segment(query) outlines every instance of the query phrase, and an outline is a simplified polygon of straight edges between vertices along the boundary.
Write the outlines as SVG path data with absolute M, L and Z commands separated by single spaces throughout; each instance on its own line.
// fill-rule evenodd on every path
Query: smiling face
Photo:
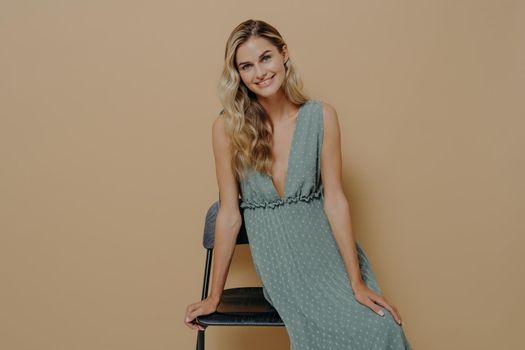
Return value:
M 236 53 L 236 62 L 239 73 L 242 80 L 247 87 L 256 94 L 266 97 L 273 95 L 279 91 L 285 78 L 285 68 L 284 64 L 288 58 L 287 46 L 283 46 L 283 50 L 281 54 L 276 47 L 268 40 L 261 37 L 252 37 L 239 46 Z

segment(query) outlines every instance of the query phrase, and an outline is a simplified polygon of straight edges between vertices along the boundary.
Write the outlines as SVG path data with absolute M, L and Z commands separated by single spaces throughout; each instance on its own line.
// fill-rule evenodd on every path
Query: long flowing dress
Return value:
M 300 106 L 294 128 L 285 183 L 284 197 L 280 197 L 270 176 L 251 168 L 246 178 L 240 182 L 241 192 L 240 204 L 256 271 L 262 281 L 264 297 L 275 307 L 284 322 L 290 341 L 291 350 L 319 350 L 323 349 L 391 350 L 412 349 L 403 331 L 386 308 L 380 307 L 386 314 L 382 317 L 355 299 L 347 272 L 323 207 L 324 199 L 320 170 L 321 147 L 323 139 L 323 105 L 321 101 L 310 99 Z M 366 255 L 357 239 L 356 245 L 361 273 L 365 284 L 380 295 L 381 291 Z

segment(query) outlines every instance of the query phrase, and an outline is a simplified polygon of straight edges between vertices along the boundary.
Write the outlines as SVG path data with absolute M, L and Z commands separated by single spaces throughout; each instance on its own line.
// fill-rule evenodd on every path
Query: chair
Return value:
M 195 322 L 204 326 L 284 326 L 283 322 L 275 308 L 264 298 L 262 287 L 242 287 L 234 288 L 224 289 L 216 311 L 207 315 L 196 316 Z M 207 297 L 214 244 L 215 226 L 215 222 L 219 207 L 219 201 L 216 201 L 208 210 L 205 221 L 203 241 L 203 246 L 207 250 L 204 271 L 204 276 L 201 300 L 203 300 Z M 243 218 L 242 225 L 238 234 L 236 244 L 249 244 Z M 204 350 L 205 340 L 205 330 L 198 330 L 197 339 L 197 350 Z M 244 209 L 240 209 L 242 215 Z

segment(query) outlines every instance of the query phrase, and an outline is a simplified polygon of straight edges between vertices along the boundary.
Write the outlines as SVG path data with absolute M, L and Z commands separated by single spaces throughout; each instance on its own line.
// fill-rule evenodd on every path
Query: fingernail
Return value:
M 378 313 L 379 315 L 384 316 L 384 314 L 383 310 L 379 310 Z

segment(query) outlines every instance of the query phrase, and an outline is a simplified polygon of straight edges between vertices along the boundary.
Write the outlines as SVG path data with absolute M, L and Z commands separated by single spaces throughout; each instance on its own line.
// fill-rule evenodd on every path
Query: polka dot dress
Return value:
M 241 207 L 250 244 L 250 248 L 256 270 L 262 281 L 264 296 L 278 311 L 286 327 L 290 340 L 291 350 L 331 350 L 335 349 L 390 350 L 412 349 L 401 327 L 397 324 L 389 311 L 384 308 L 385 316 L 381 317 L 369 308 L 355 300 L 344 264 L 323 208 L 324 197 L 320 174 L 320 159 L 323 134 L 323 106 L 320 100 L 308 100 L 299 110 L 294 130 L 288 163 L 288 174 L 285 180 L 285 195 L 281 198 L 269 176 L 252 169 L 241 183 Z M 361 244 L 356 240 L 356 245 L 361 273 L 366 284 L 377 293 L 382 294 Z

